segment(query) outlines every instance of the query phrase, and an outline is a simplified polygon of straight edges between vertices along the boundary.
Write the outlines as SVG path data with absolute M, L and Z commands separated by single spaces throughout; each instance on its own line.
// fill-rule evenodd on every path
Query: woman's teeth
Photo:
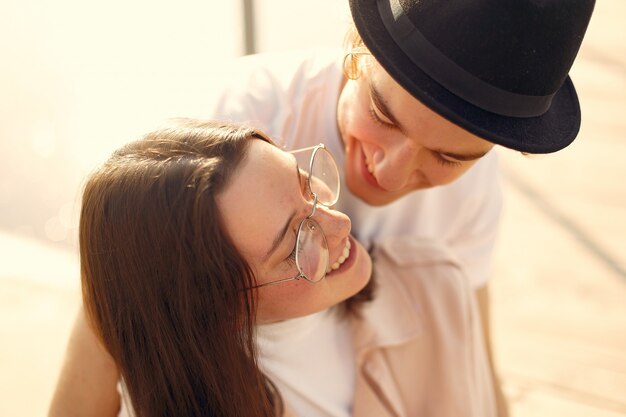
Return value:
M 341 255 L 337 260 L 337 261 L 332 264 L 329 272 L 335 270 L 337 270 L 345 261 L 349 256 L 351 247 L 350 239 L 346 239 L 346 246 L 345 246 Z

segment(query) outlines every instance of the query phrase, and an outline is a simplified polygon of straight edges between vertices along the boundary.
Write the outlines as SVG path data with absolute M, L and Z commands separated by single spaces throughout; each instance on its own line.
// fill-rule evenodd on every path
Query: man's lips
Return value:
M 386 191 L 381 187 L 373 174 L 369 172 L 365 155 L 364 151 L 362 146 L 360 146 L 360 171 L 362 176 L 367 183 L 373 187 L 381 191 Z

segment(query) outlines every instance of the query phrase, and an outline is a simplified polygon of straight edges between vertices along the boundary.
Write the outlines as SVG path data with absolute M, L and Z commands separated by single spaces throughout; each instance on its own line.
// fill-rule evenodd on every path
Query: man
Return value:
M 366 245 L 387 237 L 412 237 L 444 242 L 463 264 L 470 283 L 475 289 L 489 349 L 488 282 L 492 253 L 500 215 L 501 201 L 494 145 L 530 153 L 556 152 L 573 142 L 580 126 L 580 109 L 574 87 L 568 73 L 579 49 L 593 9 L 594 1 L 533 2 L 529 1 L 349 0 L 355 27 L 348 36 L 348 48 L 342 55 L 334 51 L 301 51 L 253 55 L 237 60 L 231 80 L 220 91 L 209 115 L 249 123 L 265 131 L 290 150 L 324 142 L 342 165 L 343 193 L 337 207 L 351 217 L 354 234 Z

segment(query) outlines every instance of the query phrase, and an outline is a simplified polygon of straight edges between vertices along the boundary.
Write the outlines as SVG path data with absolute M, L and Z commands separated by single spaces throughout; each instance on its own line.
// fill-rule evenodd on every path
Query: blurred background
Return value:
M 251 50 L 266 51 L 315 46 L 340 46 L 350 18 L 346 0 L 319 0 L 309 3 L 281 0 L 214 2 L 186 0 L 175 2 L 120 1 L 97 3 L 74 0 L 1 0 L 0 13 L 0 416 L 45 416 L 56 381 L 72 321 L 80 301 L 76 227 L 80 189 L 86 174 L 121 144 L 135 138 L 171 116 L 205 117 L 205 100 L 224 74 L 224 63 Z M 492 287 L 493 330 L 496 356 L 513 416 L 626 416 L 626 165 L 622 160 L 626 150 L 626 1 L 604 0 L 598 4 L 577 61 L 571 73 L 578 90 L 583 112 L 582 132 L 574 144 L 557 154 L 532 159 L 500 148 L 504 187 L 507 198 Z

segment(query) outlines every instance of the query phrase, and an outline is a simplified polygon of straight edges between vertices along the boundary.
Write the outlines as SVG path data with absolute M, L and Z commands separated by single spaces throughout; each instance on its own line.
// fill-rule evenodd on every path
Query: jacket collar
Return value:
M 352 331 L 353 345 L 356 357 L 357 375 L 353 413 L 354 417 L 368 416 L 387 417 L 406 415 L 404 403 L 394 377 L 383 354 L 384 348 L 403 344 L 421 336 L 424 327 L 422 315 L 416 312 L 415 301 L 410 299 L 409 294 L 402 283 L 393 272 L 394 263 L 392 258 L 377 257 L 375 273 L 377 281 L 377 286 L 374 299 L 362 307 L 360 316 L 352 321 Z
M 376 260 L 373 280 L 377 280 L 377 287 L 372 301 L 364 305 L 358 317 L 352 321 L 352 329 L 353 345 L 357 358 L 357 365 L 360 361 L 360 357 L 366 354 L 369 349 L 401 344 L 420 335 L 423 330 L 423 320 L 421 314 L 416 314 L 415 310 L 420 308 L 410 298 L 403 284 L 395 275 L 393 270 L 395 262 L 379 255 L 380 251 L 375 250 L 373 254 Z

